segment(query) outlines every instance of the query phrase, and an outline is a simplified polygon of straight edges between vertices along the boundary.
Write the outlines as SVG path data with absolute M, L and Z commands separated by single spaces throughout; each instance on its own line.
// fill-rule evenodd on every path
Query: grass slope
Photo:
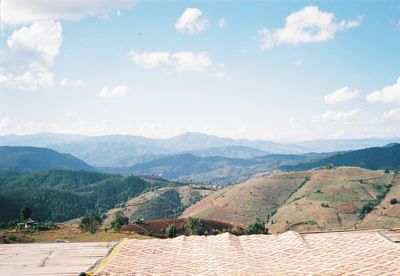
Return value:
M 126 217 L 130 218 L 130 221 L 133 222 L 138 219 L 152 220 L 159 219 L 176 218 L 187 208 L 213 192 L 213 190 L 201 187 L 187 186 L 183 186 L 179 187 L 165 187 L 151 191 L 130 199 L 125 203 L 123 207 L 111 209 L 108 213 L 108 217 L 105 223 L 109 224 L 117 211 L 122 211 Z
M 390 204 L 390 198 L 400 199 L 400 177 L 395 174 L 382 171 L 375 171 L 354 167 L 338 167 L 340 168 L 282 173 L 256 177 L 244 183 L 220 190 L 214 193 L 185 210 L 181 217 L 196 217 L 224 221 L 239 224 L 247 224 L 258 218 L 269 221 L 268 226 L 271 233 L 283 232 L 289 230 L 304 232 L 384 227 L 389 228 L 400 227 L 400 204 Z
M 190 216 L 217 220 L 241 224 L 246 224 L 250 223 L 256 218 L 265 219 L 269 216 L 294 192 L 306 181 L 307 172 L 294 172 L 290 173 L 278 174 L 270 176 L 260 176 L 249 180 L 244 183 L 223 189 L 212 194 L 201 201 L 185 210 L 181 217 L 186 218 Z

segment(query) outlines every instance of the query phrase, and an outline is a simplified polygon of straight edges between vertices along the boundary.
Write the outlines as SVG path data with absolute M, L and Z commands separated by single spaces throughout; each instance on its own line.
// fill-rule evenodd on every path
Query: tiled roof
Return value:
M 95 275 L 242 275 L 394 275 L 400 275 L 400 244 L 390 241 L 389 235 L 375 231 L 362 231 L 308 234 L 302 235 L 291 231 L 277 235 L 268 235 L 236 236 L 227 233 L 215 236 L 182 236 L 174 239 L 126 240 L 99 266 L 93 271 Z

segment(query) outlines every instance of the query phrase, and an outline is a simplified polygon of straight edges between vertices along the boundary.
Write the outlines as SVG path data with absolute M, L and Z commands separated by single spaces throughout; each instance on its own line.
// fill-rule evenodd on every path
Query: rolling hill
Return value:
M 171 180 L 175 180 L 199 183 L 210 183 L 218 185 L 228 185 L 242 182 L 255 174 L 262 172 L 269 172 L 285 164 L 293 164 L 313 158 L 315 158 L 315 155 L 290 155 L 278 154 L 262 156 L 249 159 L 229 158 L 217 156 L 211 157 L 200 157 L 187 153 L 183 154 L 173 155 L 123 168 L 98 168 L 106 172 L 139 175 L 153 175 L 162 177 Z
M 93 171 L 96 170 L 86 163 L 68 154 L 62 154 L 52 150 L 44 148 L 32 147 L 17 147 L 5 146 L 0 148 L 0 171 L 42 171 L 56 169 Z
M 400 144 L 393 143 L 382 147 L 375 147 L 340 153 L 315 161 L 292 165 L 286 165 L 281 167 L 282 170 L 304 170 L 321 167 L 331 164 L 334 166 L 355 166 L 373 170 L 383 169 L 394 170 L 400 170 Z
M 31 173 L 22 173 L 6 172 L 0 173 L 0 188 L 1 192 L 0 201 L 0 220 L 7 220 L 19 218 L 19 210 L 25 206 L 31 207 L 34 219 L 43 220 L 49 219 L 57 221 L 63 221 L 78 217 L 89 211 L 105 211 L 112 208 L 116 205 L 124 202 L 143 193 L 163 187 L 173 186 L 174 188 L 183 184 L 155 179 L 148 180 L 133 176 L 110 175 L 92 172 L 80 171 L 74 171 L 54 170 L 54 171 Z
M 177 217 L 188 207 L 192 205 L 216 190 L 211 187 L 203 185 L 186 185 L 188 186 L 172 187 L 165 187 L 142 194 L 137 197 L 129 199 L 122 207 L 109 210 L 107 219 L 105 223 L 108 224 L 112 219 L 117 211 L 122 211 L 126 217 L 128 217 L 132 223 L 133 222 L 139 219 L 149 220 L 173 218 Z
M 301 232 L 369 228 L 378 226 L 385 227 L 400 227 L 400 208 L 398 204 L 389 204 L 390 199 L 400 197 L 400 177 L 396 174 L 353 167 L 338 167 L 340 168 L 282 173 L 258 176 L 243 183 L 217 191 L 185 210 L 181 217 L 186 217 L 190 216 L 224 221 L 236 224 L 247 224 L 258 218 L 269 221 L 268 228 L 273 233 L 295 230 Z

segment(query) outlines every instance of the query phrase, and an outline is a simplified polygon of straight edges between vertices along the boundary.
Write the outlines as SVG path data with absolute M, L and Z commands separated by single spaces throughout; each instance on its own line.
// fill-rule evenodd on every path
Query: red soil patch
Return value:
M 178 218 L 176 219 L 171 219 L 155 220 L 142 223 L 138 224 L 131 224 L 122 226 L 121 231 L 129 232 L 133 232 L 144 235 L 149 235 L 162 238 L 166 237 L 165 233 L 165 229 L 170 225 L 174 224 L 178 229 L 184 229 L 185 224 L 188 219 L 182 218 Z M 233 233 L 238 231 L 239 229 L 232 224 L 229 223 L 206 219 L 201 219 L 201 232 L 205 234 L 215 234 L 225 232 L 229 232 Z M 188 234 L 183 232 L 180 234 Z

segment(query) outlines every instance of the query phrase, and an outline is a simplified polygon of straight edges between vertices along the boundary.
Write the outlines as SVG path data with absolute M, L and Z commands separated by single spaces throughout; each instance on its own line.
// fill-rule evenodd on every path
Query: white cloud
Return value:
M 169 64 L 170 62 L 170 53 L 166 52 L 146 52 L 140 53 L 136 51 L 132 50 L 129 54 L 129 55 L 132 59 L 132 61 L 136 64 L 142 65 L 147 68 L 154 68 L 158 67 L 162 64 Z
M 226 22 L 225 18 L 222 18 L 218 20 L 218 24 L 219 28 L 223 29 L 225 27 L 226 23 Z
M 141 65 L 147 68 L 156 68 L 162 65 L 166 65 L 173 66 L 178 71 L 204 71 L 213 64 L 209 57 L 207 52 L 193 53 L 188 51 L 184 51 L 172 53 L 166 52 L 145 52 L 141 53 L 132 50 L 129 54 L 132 60 L 136 64 Z
M 326 111 L 322 114 L 317 114 L 313 116 L 313 121 L 316 122 L 342 122 L 346 123 L 352 121 L 356 116 L 358 114 L 363 110 L 360 109 L 355 109 L 349 112 L 335 112 L 330 110 Z
M 332 105 L 340 103 L 346 103 L 360 96 L 360 91 L 356 90 L 350 90 L 348 86 L 344 87 L 336 90 L 324 96 L 324 102 L 327 104 Z
M 63 0 L 59 1 L 49 0 L 3 0 L 2 3 L 1 16 L 2 20 L 6 25 L 27 24 L 38 21 L 49 20 L 61 20 L 68 19 L 77 20 L 87 16 L 105 15 L 112 10 L 126 8 L 132 6 L 137 0 L 84 0 Z
M 286 44 L 297 45 L 302 43 L 321 42 L 327 41 L 333 39 L 336 33 L 343 30 L 356 27 L 362 23 L 360 18 L 350 21 L 337 21 L 333 13 L 321 12 L 317 6 L 307 6 L 300 10 L 293 13 L 286 17 L 285 21 L 285 25 L 283 28 L 272 30 L 265 28 L 258 31 L 258 33 L 260 40 L 260 49 L 268 49 L 281 44 Z
M 208 53 L 204 52 L 197 53 L 197 54 L 191 52 L 185 51 L 181 51 L 183 52 L 178 52 L 171 54 L 171 58 L 172 62 L 176 67 L 177 71 L 203 71 L 207 69 L 212 63 L 208 56 Z
M 122 97 L 127 95 L 129 90 L 127 86 L 125 85 L 121 85 L 113 88 L 110 88 L 106 86 L 101 89 L 98 95 L 100 97 Z
M 53 73 L 49 72 L 39 72 L 35 73 L 27 72 L 20 75 L 14 75 L 10 74 L 6 75 L 0 75 L 0 84 L 3 84 L 9 87 L 14 89 L 27 90 L 32 90 L 32 91 L 52 86 L 53 84 Z
M 85 86 L 85 81 L 83 80 L 76 79 L 78 80 L 76 80 L 72 79 L 64 78 L 60 80 L 60 86 L 63 87 L 70 87 L 74 88 L 83 87 Z
M 366 100 L 369 102 L 374 103 L 378 102 L 387 103 L 396 103 L 400 104 L 400 79 L 399 77 L 397 81 L 395 84 L 387 86 L 380 90 L 376 91 L 373 92 L 367 95 Z
M 13 59 L 11 60 L 15 63 L 21 62 L 28 67 L 29 70 L 48 70 L 54 63 L 54 58 L 58 55 L 62 40 L 62 28 L 60 22 L 48 21 L 34 22 L 30 27 L 23 27 L 13 32 L 7 40 L 7 44 L 11 52 Z
M 383 113 L 382 118 L 383 120 L 394 121 L 400 121 L 400 108 L 396 108 Z
M 205 30 L 207 26 L 207 20 L 201 18 L 202 16 L 202 12 L 200 9 L 194 8 L 187 8 L 181 15 L 176 22 L 175 25 L 176 30 L 183 33 L 195 34 Z
M 293 63 L 298 66 L 302 64 L 303 62 L 303 60 L 299 60 L 301 59 L 297 60 Z

